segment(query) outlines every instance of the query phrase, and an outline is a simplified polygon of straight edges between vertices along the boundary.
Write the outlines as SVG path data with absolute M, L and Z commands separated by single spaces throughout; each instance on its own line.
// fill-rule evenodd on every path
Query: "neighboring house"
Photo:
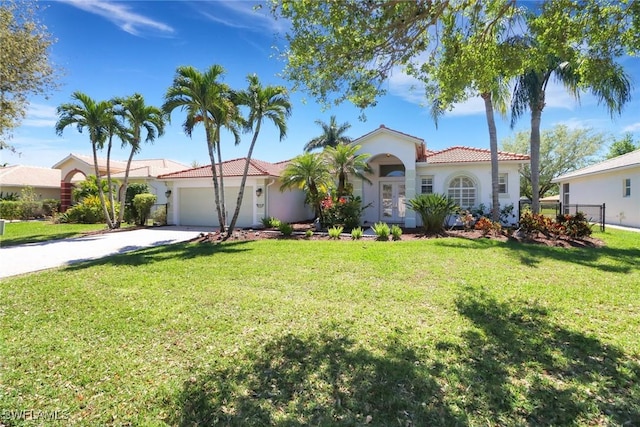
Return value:
M 163 159 L 145 159 L 141 160 L 132 160 L 129 175 L 129 183 L 146 183 L 149 187 L 151 193 L 157 196 L 156 204 L 165 204 L 167 200 L 165 193 L 167 189 L 164 183 L 156 179 L 160 175 L 186 169 L 188 166 L 171 160 Z M 70 154 L 68 156 L 53 165 L 53 169 L 59 169 L 61 177 L 58 184 L 60 193 L 59 197 L 61 201 L 63 211 L 72 204 L 71 194 L 74 182 L 78 181 L 78 175 L 85 177 L 89 175 L 95 175 L 93 156 Z M 123 183 L 127 161 L 110 160 L 111 177 Z M 106 158 L 98 158 L 98 169 L 102 176 L 106 175 Z
M 59 170 L 40 167 L 20 165 L 16 165 L 0 168 L 0 190 L 5 196 L 8 193 L 15 193 L 20 196 L 22 190 L 27 186 L 32 187 L 40 200 L 49 199 L 60 199 L 60 186 L 61 174 Z
M 600 205 L 605 203 L 605 223 L 610 224 L 634 227 L 640 227 L 640 149 L 569 173 L 556 178 L 552 182 L 559 184 L 562 204 L 589 204 Z
M 390 129 L 381 124 L 379 128 L 357 139 L 352 143 L 361 145 L 360 152 L 370 154 L 369 163 L 374 171 L 369 177 L 372 184 L 362 181 L 354 183 L 354 194 L 362 197 L 364 205 L 371 204 L 363 213 L 363 221 L 370 223 L 381 221 L 401 224 L 407 227 L 415 227 L 419 225 L 419 218 L 414 211 L 407 208 L 405 202 L 422 193 L 439 193 L 448 195 L 462 208 L 477 208 L 484 204 L 485 212 L 490 210 L 492 197 L 490 150 L 458 146 L 438 151 L 427 150 L 423 139 Z M 520 196 L 519 168 L 530 160 L 528 155 L 499 152 L 500 192 L 499 197 L 501 209 L 512 204 L 514 208 L 512 221 L 517 221 L 518 214 L 517 209 Z
M 420 193 L 445 193 L 463 208 L 478 208 L 483 204 L 487 213 L 491 207 L 491 170 L 489 150 L 465 147 L 454 147 L 439 151 L 428 151 L 422 139 L 381 126 L 379 128 L 355 140 L 355 144 L 361 145 L 360 152 L 369 154 L 369 162 L 374 172 L 369 177 L 371 183 L 357 179 L 353 180 L 354 195 L 362 197 L 364 205 L 368 205 L 363 214 L 362 223 L 371 224 L 380 221 L 412 227 L 419 225 L 416 213 L 407 208 L 405 202 Z M 251 227 L 259 224 L 261 218 L 271 216 L 287 222 L 312 219 L 312 210 L 304 204 L 305 194 L 300 190 L 280 192 L 280 174 L 288 162 L 272 163 L 252 159 L 238 223 L 238 227 Z M 168 224 L 218 226 L 210 165 L 159 176 L 172 191 L 168 212 Z M 519 196 L 519 167 L 530 160 L 528 155 L 499 152 L 500 183 L 500 207 L 514 206 L 512 221 L 517 221 Z M 245 158 L 223 162 L 225 197 L 229 220 L 235 208 Z
M 280 175 L 288 162 L 273 163 L 252 159 L 250 164 L 239 216 L 237 226 L 242 228 L 259 226 L 264 217 L 274 217 L 286 222 L 302 221 L 312 218 L 313 212 L 304 204 L 305 194 L 300 190 L 280 192 Z M 167 220 L 169 224 L 181 225 L 214 226 L 219 225 L 215 206 L 212 174 L 210 165 L 158 176 L 159 180 L 164 181 L 171 191 L 169 201 Z M 235 209 L 241 180 L 245 165 L 246 159 L 242 158 L 223 162 L 225 203 L 228 221 L 230 221 Z

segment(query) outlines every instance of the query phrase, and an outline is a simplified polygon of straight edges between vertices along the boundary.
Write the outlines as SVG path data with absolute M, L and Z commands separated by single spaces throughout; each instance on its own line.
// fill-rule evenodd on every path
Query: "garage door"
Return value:
M 183 188 L 179 190 L 179 218 L 177 222 L 181 225 L 200 226 L 218 226 L 218 218 L 214 200 L 214 192 L 212 188 Z M 253 210 L 252 201 L 253 187 L 246 186 L 244 192 L 242 205 L 237 224 L 238 227 L 247 227 L 253 225 Z M 232 216 L 235 209 L 239 188 L 237 187 L 225 188 L 225 202 L 226 200 L 228 222 L 230 222 Z

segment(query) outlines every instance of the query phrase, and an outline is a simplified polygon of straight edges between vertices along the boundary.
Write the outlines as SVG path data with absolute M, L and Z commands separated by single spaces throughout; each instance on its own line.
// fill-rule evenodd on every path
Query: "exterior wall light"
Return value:
M 257 188 L 255 193 L 257 197 L 261 197 L 262 193 L 263 193 L 263 189 L 261 188 Z

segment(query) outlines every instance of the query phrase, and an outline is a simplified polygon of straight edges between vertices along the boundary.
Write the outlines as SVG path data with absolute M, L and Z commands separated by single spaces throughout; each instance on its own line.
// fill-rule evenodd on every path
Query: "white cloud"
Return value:
M 27 111 L 26 118 L 22 121 L 22 126 L 35 127 L 54 127 L 57 120 L 56 108 L 43 104 L 31 103 Z
M 636 122 L 623 128 L 622 131 L 622 133 L 640 131 L 640 122 Z
M 287 23 L 285 20 L 276 20 L 269 12 L 269 5 L 264 5 L 256 1 L 215 1 L 207 3 L 199 1 L 193 4 L 203 16 L 212 21 L 228 27 L 248 30 L 258 32 L 262 32 L 266 30 L 277 32 L 284 30 Z M 209 10 L 203 9 L 209 4 Z
M 98 15 L 110 21 L 127 33 L 138 36 L 142 30 L 155 30 L 164 33 L 173 33 L 174 29 L 170 26 L 139 14 L 132 11 L 130 7 L 122 3 L 114 3 L 102 0 L 60 0 L 81 10 Z

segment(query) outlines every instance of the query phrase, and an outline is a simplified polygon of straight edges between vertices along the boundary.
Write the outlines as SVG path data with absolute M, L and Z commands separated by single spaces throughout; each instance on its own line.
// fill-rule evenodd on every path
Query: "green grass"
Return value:
M 86 232 L 105 229 L 105 224 L 57 224 L 47 221 L 26 221 L 24 222 L 5 222 L 5 230 L 4 235 L 0 236 L 0 246 L 5 247 L 31 243 L 35 243 L 78 236 Z
M 634 425 L 640 424 L 640 282 L 638 234 L 613 230 L 595 234 L 609 243 L 598 249 L 565 249 L 491 241 L 447 238 L 396 242 L 272 240 L 205 245 L 184 244 L 148 249 L 0 282 L 0 416 L 6 425 L 34 425 L 34 421 L 22 421 L 20 411 L 32 410 L 41 417 L 53 414 L 63 418 L 56 425 L 300 426 L 305 425 L 443 426 L 466 425 Z

